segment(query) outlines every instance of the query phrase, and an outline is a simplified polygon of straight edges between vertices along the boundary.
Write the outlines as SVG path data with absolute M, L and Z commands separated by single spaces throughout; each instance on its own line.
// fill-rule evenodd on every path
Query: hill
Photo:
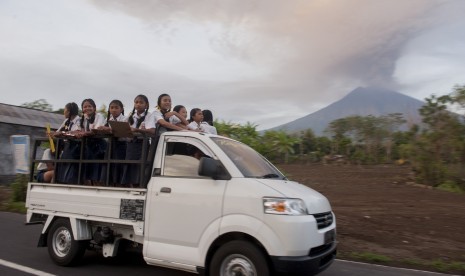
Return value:
M 386 115 L 392 113 L 402 113 L 408 125 L 419 124 L 421 120 L 418 110 L 424 103 L 424 102 L 394 91 L 385 89 L 369 87 L 366 88 L 360 87 L 352 91 L 343 98 L 322 109 L 303 117 L 285 124 L 273 128 L 268 130 L 283 130 L 289 133 L 308 129 L 312 129 L 317 136 L 322 136 L 324 131 L 331 121 L 341 118 L 355 115 L 364 116 L 372 115 L 377 116 Z

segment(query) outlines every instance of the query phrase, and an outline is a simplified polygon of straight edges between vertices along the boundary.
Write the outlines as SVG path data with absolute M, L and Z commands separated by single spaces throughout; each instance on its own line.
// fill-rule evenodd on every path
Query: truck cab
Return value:
M 145 164 L 140 168 L 148 168 L 146 180 L 139 188 L 111 187 L 94 187 L 75 185 L 29 183 L 26 205 L 28 209 L 27 223 L 45 223 L 40 240 L 40 246 L 48 246 L 52 260 L 61 265 L 71 265 L 76 263 L 85 247 L 90 243 L 100 245 L 104 256 L 115 256 L 120 242 L 126 240 L 139 244 L 142 248 L 144 259 L 148 264 L 167 267 L 211 275 L 268 275 L 274 272 L 316 274 L 327 268 L 336 257 L 336 221 L 328 200 L 321 194 L 304 185 L 291 181 L 266 159 L 247 145 L 222 136 L 187 131 L 172 131 L 161 134 L 157 143 L 153 142 Z

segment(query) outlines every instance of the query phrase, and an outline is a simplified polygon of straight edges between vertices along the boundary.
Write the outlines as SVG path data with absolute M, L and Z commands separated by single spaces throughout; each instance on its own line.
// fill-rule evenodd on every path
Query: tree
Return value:
M 48 103 L 45 99 L 40 99 L 32 102 L 24 103 L 21 106 L 23 107 L 35 109 L 44 111 L 51 112 L 52 110 L 52 105 Z
M 300 143 L 300 139 L 296 137 L 292 137 L 283 131 L 267 131 L 264 135 L 266 139 L 264 139 L 266 144 L 271 144 L 272 148 L 271 151 L 278 153 L 278 155 L 282 156 L 286 165 L 289 161 L 289 155 L 294 153 L 294 145 Z
M 215 126 L 219 135 L 225 136 L 242 142 L 256 149 L 258 145 L 259 136 L 256 130 L 257 126 L 252 123 L 248 122 L 246 125 L 234 124 L 227 122 L 222 121 L 222 122 L 215 121 Z
M 386 161 L 391 162 L 392 160 L 392 151 L 394 140 L 394 133 L 398 130 L 400 126 L 406 122 L 406 121 L 401 113 L 392 113 L 381 117 L 381 126 L 386 134 L 384 141 L 386 156 Z
M 103 104 L 100 106 L 101 107 L 97 109 L 96 112 L 100 113 L 106 118 L 108 114 L 108 112 L 107 108 L 105 104 Z
M 464 157 L 464 127 L 459 118 L 453 113 L 447 110 L 448 106 L 457 101 L 454 96 L 448 95 L 437 97 L 434 95 L 425 99 L 426 104 L 419 109 L 425 127 L 421 134 L 413 143 L 413 147 L 412 151 L 415 162 L 415 168 L 418 174 L 419 179 L 425 183 L 435 186 L 445 182 L 447 178 L 456 173 L 452 173 L 451 168 L 460 163 L 463 169 Z

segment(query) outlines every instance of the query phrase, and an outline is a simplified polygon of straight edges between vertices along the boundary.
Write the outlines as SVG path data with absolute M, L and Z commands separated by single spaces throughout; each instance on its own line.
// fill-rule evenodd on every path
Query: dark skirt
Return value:
M 105 156 L 107 146 L 107 142 L 101 138 L 88 138 L 85 147 L 84 155 L 84 159 L 89 160 L 103 160 Z M 85 180 L 98 181 L 102 181 L 101 176 L 104 168 L 104 164 L 100 163 L 84 163 L 83 177 Z
M 121 183 L 123 185 L 138 185 L 140 180 L 140 172 L 141 166 L 138 164 L 125 164 L 124 166 L 122 178 Z M 140 160 L 142 155 L 142 147 L 143 145 L 142 140 L 133 140 L 127 143 L 127 147 L 125 157 L 126 160 Z
M 57 165 L 56 182 L 58 183 L 73 184 L 77 184 L 78 180 L 79 170 L 79 163 L 58 163 Z M 78 160 L 80 156 L 80 141 L 69 140 L 65 140 L 62 153 L 59 159 L 71 159 Z
M 44 175 L 47 170 L 39 170 L 37 173 L 36 178 L 37 182 L 43 183 L 44 181 Z
M 113 160 L 125 160 L 126 158 L 127 142 L 125 141 L 113 141 L 112 145 L 111 158 Z M 110 184 L 116 185 L 120 185 L 122 182 L 123 175 L 124 169 L 124 164 L 111 164 L 110 167 L 110 178 L 109 180 Z

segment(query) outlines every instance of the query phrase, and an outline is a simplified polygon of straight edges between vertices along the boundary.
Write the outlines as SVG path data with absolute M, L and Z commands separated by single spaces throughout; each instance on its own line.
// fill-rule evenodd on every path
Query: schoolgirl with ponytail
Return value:
M 89 134 L 90 134 L 92 129 L 97 129 L 105 124 L 105 119 L 102 114 L 98 113 L 97 110 L 94 100 L 90 99 L 84 99 L 81 105 L 82 111 L 81 124 L 81 128 L 84 133 Z
M 79 113 L 79 108 L 77 104 L 73 102 L 70 102 L 65 105 L 64 111 L 64 115 L 65 119 L 58 129 L 56 133 L 55 132 L 55 136 L 59 136 L 65 132 L 76 131 L 80 130 L 80 119 L 78 115 Z
M 81 128 L 82 132 L 80 136 L 92 136 L 95 134 L 91 131 L 105 125 L 105 119 L 102 114 L 98 113 L 94 100 L 89 98 L 83 100 L 81 104 L 82 111 L 81 124 Z M 84 151 L 84 159 L 91 160 L 103 160 L 106 151 L 107 143 L 103 138 L 90 137 L 86 139 Z M 102 179 L 103 165 L 96 163 L 87 163 L 83 165 L 83 177 L 85 185 L 102 185 Z
M 70 103 L 66 104 L 64 110 L 64 115 L 65 119 L 62 124 L 53 135 L 55 137 L 67 137 L 67 135 L 73 135 L 81 131 L 80 125 L 79 108 L 77 104 L 71 101 Z M 77 184 L 78 174 L 78 163 L 58 163 L 56 167 L 56 173 L 55 177 L 57 183 L 73 184 Z M 58 143 L 63 145 L 63 150 L 58 156 L 59 159 L 79 159 L 80 151 L 80 142 L 73 139 L 64 139 Z
M 149 108 L 149 103 L 148 98 L 144 95 L 140 94 L 135 97 L 134 101 L 134 105 L 133 109 L 129 115 L 128 121 L 130 125 L 132 132 L 146 133 L 148 132 L 145 126 L 146 120 L 151 114 L 148 110 Z M 132 187 L 136 187 L 139 185 L 140 165 L 138 164 L 125 164 L 124 167 L 121 183 L 124 186 Z M 135 138 L 126 143 L 127 145 L 125 159 L 128 160 L 140 160 L 142 153 L 142 139 Z
M 161 94 L 158 98 L 157 102 L 157 106 L 155 110 L 147 121 L 146 128 L 149 133 L 154 136 L 159 136 L 163 132 L 167 130 L 184 130 L 187 128 L 177 125 L 173 124 L 168 121 L 171 116 L 176 116 L 180 120 L 182 124 L 187 126 L 188 123 L 185 117 L 175 111 L 171 111 L 172 104 L 171 97 L 167 94 Z
M 110 102 L 107 114 L 107 118 L 105 126 L 98 128 L 106 131 L 111 132 L 111 127 L 110 129 L 108 121 L 128 122 L 128 117 L 124 115 L 124 108 L 123 103 L 119 100 L 115 99 Z M 125 160 L 127 147 L 127 138 L 111 138 L 114 139 L 111 144 L 112 145 L 111 152 L 111 160 Z M 110 177 L 109 181 L 112 186 L 120 185 L 124 169 L 124 165 L 120 164 L 111 164 L 110 169 Z M 106 168 L 104 165 L 104 171 L 106 174 Z M 106 179 L 103 177 L 106 175 L 103 175 L 102 179 Z

